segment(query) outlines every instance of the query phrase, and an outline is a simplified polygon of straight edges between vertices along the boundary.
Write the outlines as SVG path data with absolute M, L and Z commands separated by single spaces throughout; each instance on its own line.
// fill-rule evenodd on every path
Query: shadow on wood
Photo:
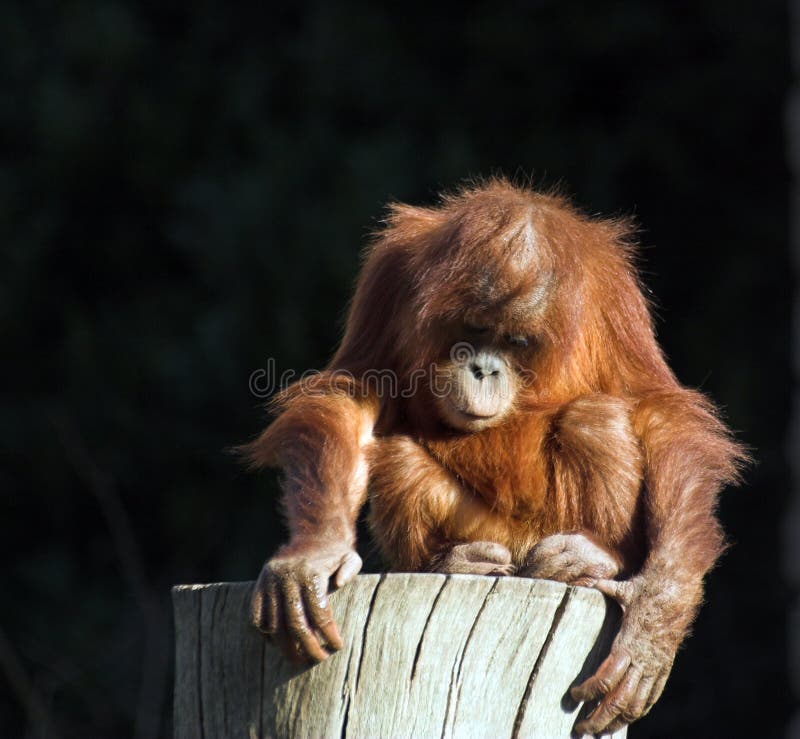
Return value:
M 177 586 L 173 590 L 176 632 L 175 739 L 230 737 L 379 737 L 383 736 L 452 737 L 568 737 L 581 708 L 568 699 L 568 688 L 593 671 L 605 655 L 618 625 L 618 609 L 597 592 L 539 580 L 432 574 L 362 575 L 330 597 L 345 647 L 319 666 L 301 669 L 290 664 L 248 623 L 248 606 L 252 583 Z M 625 729 L 613 736 L 625 737 Z

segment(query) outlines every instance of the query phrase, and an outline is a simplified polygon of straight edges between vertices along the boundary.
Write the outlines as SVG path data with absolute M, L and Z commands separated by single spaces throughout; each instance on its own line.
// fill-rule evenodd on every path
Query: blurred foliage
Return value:
M 747 488 L 724 495 L 720 511 L 734 546 L 709 581 L 706 605 L 662 700 L 631 736 L 777 736 L 788 714 L 784 657 L 786 593 L 780 579 L 777 537 L 788 486 L 781 444 L 788 407 L 788 221 L 781 115 L 788 74 L 784 4 L 771 0 L 739 2 L 488 2 L 454 6 L 307 1 L 286 7 L 80 0 L 56 4 L 34 0 L 0 6 L 0 316 L 2 395 L 0 406 L 1 640 L 7 641 L 0 690 L 0 735 L 46 732 L 72 737 L 169 734 L 169 648 L 154 633 L 169 634 L 168 588 L 172 583 L 252 578 L 284 534 L 275 504 L 273 475 L 245 475 L 225 449 L 257 432 L 264 415 L 248 388 L 248 375 L 274 356 L 279 369 L 321 367 L 337 341 L 361 246 L 389 198 L 425 203 L 470 175 L 502 172 L 544 184 L 560 182 L 590 211 L 634 213 L 642 224 L 643 272 L 657 299 L 661 339 L 682 381 L 710 391 L 760 459 Z M 20 670 L 5 689 L 11 663 Z

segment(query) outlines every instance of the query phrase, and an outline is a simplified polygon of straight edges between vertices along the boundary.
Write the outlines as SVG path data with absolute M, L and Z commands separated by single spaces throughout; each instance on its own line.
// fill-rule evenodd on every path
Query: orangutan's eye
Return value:
M 527 347 L 529 344 L 529 340 L 525 336 L 519 335 L 507 335 L 506 338 L 507 342 L 512 345 L 518 347 Z
M 488 334 L 490 330 L 490 326 L 469 323 L 465 323 L 464 326 L 467 331 L 471 334 L 480 335 Z

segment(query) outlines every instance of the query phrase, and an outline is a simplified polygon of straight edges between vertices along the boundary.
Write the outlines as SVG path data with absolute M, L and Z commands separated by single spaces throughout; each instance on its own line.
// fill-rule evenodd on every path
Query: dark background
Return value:
M 660 703 L 630 734 L 635 737 L 779 736 L 790 712 L 785 664 L 787 591 L 781 580 L 778 539 L 789 484 L 782 445 L 789 406 L 788 335 L 790 283 L 782 110 L 789 78 L 784 5 L 772 0 L 671 2 L 491 2 L 453 7 L 311 1 L 258 11 L 217 3 L 90 2 L 10 2 L 0 5 L 0 449 L 0 735 L 100 737 L 169 735 L 171 673 L 169 588 L 173 583 L 252 579 L 284 533 L 276 512 L 274 476 L 245 474 L 225 449 L 252 436 L 265 420 L 259 401 L 249 392 L 248 376 L 273 356 L 279 370 L 322 367 L 336 345 L 364 239 L 390 197 L 422 204 L 471 175 L 503 173 L 549 186 L 560 181 L 589 212 L 633 213 L 642 225 L 644 277 L 657 298 L 659 336 L 681 381 L 710 392 L 759 459 L 745 486 L 722 496 L 721 516 L 734 546 L 709 578 L 706 604 Z

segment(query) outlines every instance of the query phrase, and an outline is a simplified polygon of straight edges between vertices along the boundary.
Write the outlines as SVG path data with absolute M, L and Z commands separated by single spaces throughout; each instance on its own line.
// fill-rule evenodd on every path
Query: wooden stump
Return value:
M 176 628 L 175 739 L 299 737 L 568 737 L 581 709 L 566 695 L 569 687 L 592 673 L 606 653 L 618 625 L 618 608 L 594 591 L 541 580 L 426 574 L 362 575 L 330 597 L 345 647 L 320 665 L 304 669 L 291 665 L 248 622 L 248 607 L 252 582 L 178 586 L 173 589 Z

